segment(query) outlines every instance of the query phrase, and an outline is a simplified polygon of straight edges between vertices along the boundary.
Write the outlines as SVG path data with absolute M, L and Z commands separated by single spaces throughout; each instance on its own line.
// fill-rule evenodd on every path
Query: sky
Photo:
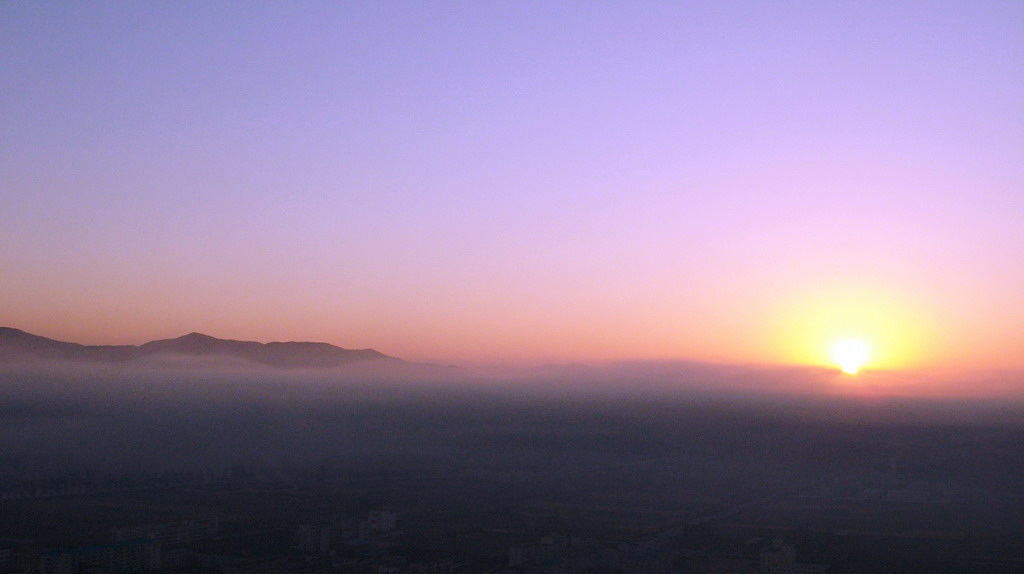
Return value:
M 828 364 L 830 342 L 846 336 L 867 342 L 876 369 L 1024 369 L 1024 2 L 931 1 L 923 2 L 3 2 L 0 12 L 0 324 L 59 339 L 94 344 L 136 344 L 195 331 L 230 339 L 323 341 L 421 361 L 522 363 L 654 359 L 770 364 Z

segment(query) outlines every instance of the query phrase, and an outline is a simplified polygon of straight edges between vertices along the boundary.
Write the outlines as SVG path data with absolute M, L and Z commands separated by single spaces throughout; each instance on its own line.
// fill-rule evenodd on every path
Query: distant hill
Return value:
M 50 360 L 109 363 L 126 363 L 160 355 L 235 358 L 254 363 L 280 368 L 329 368 L 357 362 L 387 359 L 398 361 L 373 349 L 347 349 L 324 343 L 302 342 L 279 342 L 265 343 L 220 339 L 198 333 L 191 333 L 178 338 L 152 341 L 143 345 L 91 346 L 55 340 L 7 327 L 0 327 L 0 362 L 44 361 Z

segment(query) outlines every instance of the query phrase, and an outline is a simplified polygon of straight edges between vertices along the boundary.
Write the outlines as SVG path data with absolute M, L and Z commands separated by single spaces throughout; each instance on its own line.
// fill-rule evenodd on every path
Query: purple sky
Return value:
M 0 323 L 48 336 L 92 343 L 136 343 L 197 330 L 221 337 L 263 340 L 319 340 L 422 360 L 531 362 L 625 358 L 674 358 L 748 362 L 817 363 L 831 338 L 847 335 L 870 340 L 878 367 L 1024 367 L 1024 2 L 723 2 L 649 3 L 501 2 L 200 2 L 4 2 L 0 12 Z

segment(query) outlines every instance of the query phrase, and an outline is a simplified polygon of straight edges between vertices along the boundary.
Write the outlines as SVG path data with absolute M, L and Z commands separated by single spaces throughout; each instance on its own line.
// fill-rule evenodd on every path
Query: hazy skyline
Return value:
M 1024 22 L 1024 3 L 929 2 L 505 3 L 4 3 L 0 14 L 0 325 L 81 343 L 136 344 L 197 331 L 232 339 L 323 341 L 350 348 L 372 348 L 403 359 L 445 362 L 542 362 L 660 358 L 746 363 L 826 364 L 826 343 L 839 335 L 870 340 L 877 368 L 1024 368 Z

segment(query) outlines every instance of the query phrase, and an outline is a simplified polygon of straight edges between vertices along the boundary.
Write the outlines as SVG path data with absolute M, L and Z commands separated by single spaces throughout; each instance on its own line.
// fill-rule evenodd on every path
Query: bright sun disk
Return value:
M 862 341 L 854 339 L 844 339 L 834 343 L 830 349 L 830 355 L 833 361 L 838 364 L 843 372 L 849 374 L 856 374 L 858 370 L 868 359 L 870 354 L 870 350 L 867 344 Z

